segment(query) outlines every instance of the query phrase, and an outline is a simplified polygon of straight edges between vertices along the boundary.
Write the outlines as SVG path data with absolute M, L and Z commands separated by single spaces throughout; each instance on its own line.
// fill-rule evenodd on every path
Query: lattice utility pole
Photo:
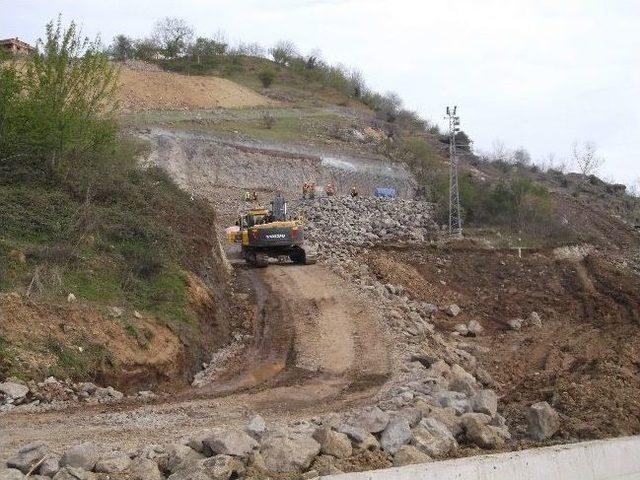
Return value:
M 449 231 L 450 235 L 460 237 L 462 236 L 462 222 L 460 208 L 460 202 L 458 176 L 458 161 L 456 149 L 456 138 L 459 131 L 460 119 L 456 116 L 457 106 L 446 108 L 447 117 L 449 122 L 449 157 L 450 161 L 449 206 Z

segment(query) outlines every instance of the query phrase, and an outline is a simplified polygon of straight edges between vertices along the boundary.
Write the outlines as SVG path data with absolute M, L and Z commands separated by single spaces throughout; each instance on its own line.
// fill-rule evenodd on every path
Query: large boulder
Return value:
M 25 385 L 14 382 L 9 381 L 0 383 L 0 393 L 2 393 L 7 397 L 16 400 L 24 398 L 29 392 L 29 388 Z
M 484 449 L 494 449 L 503 447 L 505 443 L 503 437 L 497 432 L 497 428 L 488 425 L 488 421 L 483 421 L 476 415 L 464 415 L 463 426 L 465 431 L 465 435 L 468 441 Z
M 411 439 L 411 431 L 409 423 L 406 419 L 400 416 L 393 416 L 385 429 L 382 433 L 380 439 L 380 444 L 383 449 L 393 455 L 398 451 L 400 447 L 408 443 Z
M 62 468 L 57 472 L 53 478 L 53 480 L 92 480 L 96 478 L 95 475 L 80 468 L 67 466 Z
M 168 456 L 165 467 L 165 471 L 172 473 L 177 470 L 180 466 L 186 462 L 196 461 L 204 458 L 204 456 L 186 445 L 176 443 L 168 446 L 167 451 Z
M 451 433 L 455 436 L 462 432 L 461 417 L 457 415 L 456 410 L 451 407 L 440 407 L 432 406 L 423 413 L 424 417 L 431 417 L 438 421 L 447 427 Z
M 120 452 L 111 452 L 110 454 L 100 457 L 94 468 L 95 472 L 111 474 L 118 473 L 127 470 L 131 463 L 130 457 L 126 453 Z
M 426 463 L 432 461 L 431 457 L 414 446 L 412 445 L 401 445 L 393 457 L 393 463 L 394 467 L 399 467 L 412 464 Z
M 65 451 L 60 460 L 60 466 L 63 467 L 67 466 L 75 468 L 79 468 L 88 471 L 94 470 L 95 465 L 99 458 L 99 452 L 96 446 L 90 442 L 86 442 L 75 446 L 74 446 Z
M 267 470 L 277 473 L 292 473 L 301 472 L 307 469 L 311 463 L 320 452 L 320 444 L 312 438 L 304 435 L 297 436 L 271 435 L 264 439 L 260 448 L 260 452 L 264 460 L 264 464 Z
M 476 379 L 469 373 L 457 364 L 451 368 L 451 376 L 448 387 L 450 391 L 460 392 L 470 397 L 474 395 L 478 387 Z
M 415 427 L 419 423 L 423 416 L 421 410 L 415 407 L 408 407 L 397 411 L 397 415 L 407 420 L 411 428 Z
M 321 449 L 321 453 L 333 456 L 337 458 L 346 458 L 352 455 L 352 447 L 351 442 L 346 434 L 337 432 L 327 428 L 319 428 L 314 432 L 313 437 L 316 441 L 320 443 Z
M 258 447 L 256 440 L 243 431 L 237 430 L 231 430 L 227 431 L 214 431 L 202 442 L 212 454 L 218 454 L 231 455 L 241 457 L 247 457 L 252 451 Z
M 546 402 L 539 402 L 530 406 L 526 414 L 528 426 L 528 435 L 535 440 L 542 441 L 551 438 L 558 430 L 560 426 L 560 419 L 558 413 Z
M 202 465 L 211 480 L 228 480 L 233 477 L 234 478 L 241 477 L 245 471 L 245 465 L 236 457 L 228 455 L 217 455 L 213 457 L 203 460 Z
M 481 324 L 476 320 L 471 320 L 468 324 L 467 326 L 468 332 L 471 336 L 476 336 L 480 335 L 483 331 L 483 328 Z
M 158 465 L 154 460 L 147 458 L 135 458 L 131 463 L 129 470 L 131 480 L 164 480 L 164 477 L 160 471 Z
M 488 389 L 484 389 L 477 392 L 472 398 L 471 402 L 473 411 L 476 412 L 483 413 L 492 417 L 497 413 L 497 405 L 498 399 L 497 394 L 492 390 Z
M 454 317 L 458 316 L 461 312 L 461 310 L 459 306 L 455 304 L 450 304 L 452 305 L 447 306 L 445 310 L 445 313 L 449 316 Z
M 48 449 L 46 445 L 41 443 L 31 443 L 20 449 L 17 454 L 11 457 L 7 461 L 7 466 L 11 469 L 17 469 L 25 474 L 46 456 L 48 452 Z
M 440 458 L 445 456 L 457 450 L 458 445 L 454 437 L 447 427 L 438 421 L 432 418 L 427 418 L 422 420 L 418 426 L 412 430 L 412 444 L 425 453 L 433 457 Z
M 23 480 L 25 477 L 23 473 L 20 470 L 12 468 L 7 468 L 9 469 L 0 469 L 0 480 Z
M 52 477 L 58 472 L 60 468 L 59 463 L 61 457 L 57 455 L 53 455 L 49 454 L 46 458 L 40 465 L 38 469 L 39 474 L 48 477 Z
M 252 437 L 257 440 L 258 440 L 266 433 L 267 429 L 266 423 L 264 419 L 259 415 L 255 415 L 250 419 L 245 428 L 245 431 Z
M 460 414 L 471 411 L 471 403 L 466 394 L 460 392 L 444 390 L 438 393 L 437 396 L 437 400 L 439 405 L 444 408 L 452 408 L 458 414 Z
M 338 432 L 346 434 L 351 440 L 354 447 L 358 450 L 374 450 L 380 447 L 378 440 L 370 433 L 363 428 L 358 426 L 355 426 L 349 423 L 340 423 L 337 428 Z
M 210 436 L 210 432 L 201 432 L 188 439 L 186 443 L 192 449 L 199 453 L 212 455 L 208 448 L 203 442 Z
M 377 433 L 384 430 L 389 422 L 390 416 L 378 407 L 371 407 L 364 410 L 357 415 L 355 419 L 356 424 L 361 426 L 370 433 Z

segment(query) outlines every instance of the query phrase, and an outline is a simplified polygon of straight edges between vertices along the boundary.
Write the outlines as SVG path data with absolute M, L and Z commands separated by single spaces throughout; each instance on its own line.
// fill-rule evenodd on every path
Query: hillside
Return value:
M 640 282 L 638 199 L 598 179 L 465 155 L 461 161 L 461 193 L 466 235 L 460 240 L 447 235 L 447 146 L 437 129 L 401 108 L 386 110 L 363 97 L 322 83 L 315 71 L 240 54 L 193 60 L 187 58 L 121 67 L 116 88 L 121 108 L 112 119 L 93 109 L 91 139 L 110 138 L 100 149 L 83 150 L 84 142 L 60 153 L 73 167 L 63 170 L 36 141 L 5 166 L 0 184 L 0 428 L 0 459 L 15 471 L 36 468 L 45 476 L 75 472 L 68 458 L 83 458 L 80 473 L 112 478 L 305 478 L 613 436 L 640 434 L 639 324 Z M 246 266 L 236 245 L 224 244 L 224 233 L 248 207 L 242 194 L 253 190 L 265 206 L 278 191 L 289 200 L 289 214 L 304 219 L 306 240 L 318 254 L 318 265 L 296 265 L 280 257 L 263 270 Z M 319 187 L 315 199 L 301 199 L 301 186 L 312 181 Z M 374 198 L 377 186 L 394 187 L 397 199 Z M 257 77 L 266 67 L 277 72 L 272 84 L 265 88 Z M 34 107 L 20 112 L 46 133 Z M 15 89 L 15 106 L 30 100 L 29 90 Z M 327 183 L 336 185 L 336 196 L 324 195 Z
M 197 76 L 185 76 L 153 69 L 152 65 L 140 61 L 129 66 L 122 65 L 119 74 L 118 98 L 122 112 L 135 112 L 149 110 L 182 110 L 249 107 L 275 105 L 275 102 L 247 88 L 226 79 L 221 78 Z

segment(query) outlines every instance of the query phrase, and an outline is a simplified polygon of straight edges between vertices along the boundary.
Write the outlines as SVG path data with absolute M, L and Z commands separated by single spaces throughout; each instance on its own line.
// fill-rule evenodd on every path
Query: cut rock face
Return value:
M 558 413 L 546 402 L 538 402 L 529 408 L 526 415 L 528 426 L 528 435 L 535 440 L 542 441 L 551 438 L 558 430 L 560 426 L 560 419 Z

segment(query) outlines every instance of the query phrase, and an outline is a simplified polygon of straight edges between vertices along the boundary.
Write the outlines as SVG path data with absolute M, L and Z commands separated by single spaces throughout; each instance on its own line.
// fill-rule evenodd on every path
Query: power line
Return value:
M 449 232 L 451 236 L 462 237 L 462 222 L 460 208 L 460 202 L 458 176 L 458 162 L 456 144 L 456 136 L 459 131 L 460 119 L 456 114 L 457 110 L 457 106 L 449 107 L 448 105 L 446 112 L 449 123 L 449 159 L 450 166 L 449 199 Z

